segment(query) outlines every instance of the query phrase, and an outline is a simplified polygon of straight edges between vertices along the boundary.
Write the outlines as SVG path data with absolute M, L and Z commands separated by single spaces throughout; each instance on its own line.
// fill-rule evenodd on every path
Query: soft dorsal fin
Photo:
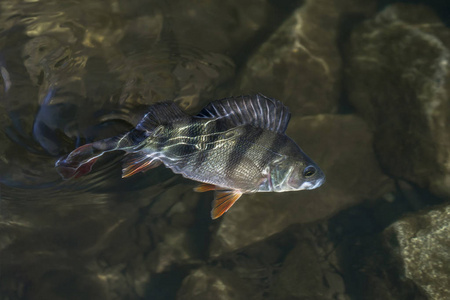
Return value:
M 234 97 L 218 100 L 211 103 L 200 111 L 200 113 L 195 117 L 202 118 L 222 118 L 231 124 L 236 126 L 249 124 L 257 127 L 281 133 L 284 133 L 290 120 L 290 113 L 288 108 L 279 101 L 260 94 L 255 95 Z
M 136 127 L 137 129 L 150 131 L 160 125 L 169 124 L 180 120 L 189 118 L 189 116 L 182 111 L 174 102 L 170 101 L 166 101 L 162 102 L 159 102 L 149 107 L 149 111 L 142 119 Z

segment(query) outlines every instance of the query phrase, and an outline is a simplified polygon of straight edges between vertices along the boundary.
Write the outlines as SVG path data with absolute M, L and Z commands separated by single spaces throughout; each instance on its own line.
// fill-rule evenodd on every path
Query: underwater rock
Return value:
M 241 81 L 238 93 L 260 92 L 264 94 L 281 100 L 291 108 L 292 112 L 305 115 L 309 115 L 321 113 L 332 113 L 336 111 L 340 94 L 341 58 L 336 41 L 340 33 L 341 18 L 350 14 L 362 15 L 371 13 L 374 9 L 373 1 L 366 1 L 363 6 L 356 1 L 344 1 L 317 0 L 313 1 L 306 1 L 297 9 L 291 15 L 248 60 L 241 74 Z
M 336 254 L 334 243 L 330 241 L 326 222 L 307 224 L 299 224 L 291 226 L 285 230 L 266 239 L 243 248 L 212 259 L 209 264 L 216 266 L 217 265 L 232 272 L 236 278 L 240 278 L 256 287 L 258 292 L 253 294 L 253 299 L 348 299 L 345 286 Z
M 191 184 L 186 185 L 178 185 L 170 188 L 157 197 L 149 210 L 149 213 L 145 222 L 148 229 L 147 235 L 150 235 L 156 243 L 151 251 L 147 254 L 146 263 L 149 270 L 156 273 L 161 273 L 170 269 L 174 265 L 191 262 L 199 258 L 200 246 L 195 243 L 195 231 L 192 230 L 195 224 L 195 217 L 193 213 L 197 206 L 200 194 L 193 192 Z M 145 233 L 141 236 L 145 237 Z
M 288 256 L 285 261 L 278 277 L 278 281 L 273 285 L 273 292 L 276 296 L 272 299 L 290 299 L 289 297 L 300 299 L 311 297 L 318 300 L 335 299 L 336 294 L 341 294 L 339 299 L 349 299 L 344 297 L 345 286 L 342 277 L 331 269 L 327 271 L 322 269 L 323 262 L 320 262 L 315 252 L 316 250 L 312 244 L 305 242 L 297 246 Z M 330 288 L 330 281 L 335 285 Z M 338 291 L 333 291 L 334 287 Z
M 403 263 L 398 257 L 398 243 L 395 236 L 391 238 L 382 234 L 384 230 L 403 216 L 408 212 L 413 212 L 428 206 L 433 196 L 416 186 L 412 186 L 405 182 L 396 181 L 397 189 L 393 192 L 374 201 L 367 201 L 339 213 L 328 221 L 328 238 L 336 246 L 333 250 L 332 254 L 337 256 L 339 261 L 338 265 L 339 272 L 344 278 L 348 294 L 354 299 L 376 300 L 380 299 L 391 300 L 427 300 L 428 298 L 420 288 L 412 281 L 406 278 L 402 267 Z
M 283 193 L 258 193 L 251 195 L 245 195 L 220 219 L 212 239 L 211 250 L 211 255 L 215 256 L 250 245 L 283 230 L 290 225 L 298 223 L 307 223 L 327 218 L 344 209 L 368 199 L 375 199 L 387 193 L 393 189 L 393 182 L 381 172 L 372 148 L 372 135 L 364 121 L 358 117 L 351 115 L 320 115 L 316 116 L 298 117 L 292 119 L 286 133 L 319 165 L 326 175 L 326 181 L 323 186 L 315 190 Z
M 84 198 L 89 198 L 86 202 L 69 196 L 58 202 L 45 199 L 40 199 L 38 195 L 31 200 L 29 194 L 21 197 L 17 194 L 10 193 L 9 189 L 2 186 L 2 198 L 0 204 L 2 213 L 0 217 L 0 235 L 9 239 L 2 239 L 0 261 L 2 271 L 0 275 L 0 299 L 11 299 L 75 299 L 80 296 L 86 299 L 109 299 L 106 295 L 106 286 L 101 278 L 89 266 L 95 252 L 107 242 L 111 234 L 123 222 L 117 221 L 117 213 L 109 219 L 102 209 L 106 206 L 102 195 L 92 195 L 86 194 Z M 86 208 L 89 200 L 91 205 L 90 210 Z M 19 297 L 13 296 L 16 292 Z
M 361 24 L 353 33 L 346 54 L 349 64 L 346 82 L 349 100 L 364 118 L 368 120 L 375 132 L 374 139 L 375 150 L 383 168 L 394 176 L 414 182 L 440 196 L 450 196 L 450 115 L 449 86 L 450 31 L 430 9 L 422 6 L 399 4 L 395 4 L 387 7 L 374 18 Z
M 23 298 L 28 299 L 60 299 L 75 300 L 80 298 L 90 300 L 99 299 L 97 300 L 108 299 L 112 299 L 107 297 L 107 292 L 104 284 L 100 278 L 92 276 L 91 274 L 87 275 L 81 272 L 76 272 L 69 270 L 62 269 L 48 272 L 29 286 L 27 288 Z M 75 265 L 70 267 L 76 269 Z
M 246 281 L 241 278 L 239 278 L 232 272 L 221 268 L 205 266 L 191 272 L 183 281 L 180 289 L 177 295 L 177 300 L 188 300 L 192 299 L 205 300 L 215 299 L 218 300 L 251 299 L 257 292 L 256 288 Z
M 406 216 L 393 224 L 383 232 L 384 239 L 389 243 L 390 250 L 394 256 L 399 259 L 399 268 L 403 276 L 411 280 L 419 287 L 426 292 L 430 299 L 450 299 L 450 255 L 448 250 L 450 247 L 450 226 L 448 221 L 450 217 L 450 205 L 444 205 L 430 210 Z
M 91 292 L 90 286 L 100 286 L 98 293 L 106 291 L 108 296 L 86 296 L 85 299 L 135 299 L 146 294 L 154 266 L 164 266 L 179 262 L 195 251 L 173 239 L 173 231 L 189 240 L 187 233 L 191 231 L 192 215 L 190 209 L 195 208 L 198 198 L 193 197 L 180 202 L 180 193 L 187 194 L 185 190 L 191 190 L 191 185 L 173 186 L 174 179 L 147 187 L 148 182 L 155 180 L 141 175 L 129 180 L 121 180 L 114 183 L 116 190 L 111 186 L 105 189 L 110 193 L 101 193 L 101 188 L 89 186 L 97 192 L 80 194 L 72 192 L 83 186 L 83 178 L 76 182 L 67 182 L 67 186 L 61 185 L 58 194 L 61 198 L 53 199 L 54 190 L 40 190 L 31 200 L 29 193 L 1 186 L 2 190 L 0 222 L 0 264 L 2 268 L 0 284 L 0 295 L 8 295 L 19 291 L 19 285 L 25 285 L 28 298 L 63 299 L 54 297 L 52 291 L 62 288 L 65 284 L 69 284 L 74 295 L 83 295 Z M 57 280 L 51 275 L 59 272 L 68 273 L 67 279 Z M 164 255 L 156 256 L 161 247 L 167 251 Z M 163 208 L 158 201 L 161 197 L 165 203 Z M 163 191 L 173 191 L 170 195 Z M 157 263 L 154 258 L 161 259 Z
M 218 2 L 202 1 L 200 5 L 192 5 L 192 3 L 184 1 L 174 1 L 170 3 L 169 12 L 166 16 L 166 21 L 177 42 L 181 45 L 187 45 L 194 46 L 205 51 L 234 54 L 241 49 L 269 19 L 274 10 L 267 0 L 251 0 L 239 1 L 233 0 L 225 2 Z
M 178 63 L 172 72 L 176 78 L 180 89 L 178 95 L 174 100 L 182 109 L 188 112 L 193 112 L 201 107 L 205 106 L 208 102 L 212 100 L 213 93 L 218 86 L 234 76 L 235 66 L 231 59 L 224 55 L 216 53 L 207 53 L 197 50 L 191 49 L 188 53 L 184 54 L 180 58 Z M 200 103 L 200 99 L 208 101 Z
M 333 247 L 332 243 L 325 243 L 327 247 L 323 248 L 324 245 L 319 245 L 319 238 L 310 233 L 309 235 L 302 234 L 303 239 L 298 242 L 294 249 L 291 250 L 284 261 L 277 277 L 272 287 L 272 299 L 315 299 L 319 300 L 334 299 L 349 299 L 345 292 L 345 285 L 342 277 L 336 269 L 336 259 L 333 253 Z M 314 230 L 316 226 L 310 226 L 308 230 Z M 326 230 L 322 232 L 326 236 Z M 334 260 L 331 264 L 329 260 Z M 304 232 L 309 232 L 305 229 Z

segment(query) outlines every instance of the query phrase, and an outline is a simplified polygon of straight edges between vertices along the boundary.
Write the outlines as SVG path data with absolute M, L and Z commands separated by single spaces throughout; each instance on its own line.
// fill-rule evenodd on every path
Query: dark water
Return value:
M 365 282 L 352 265 L 364 265 L 364 251 L 379 251 L 370 238 L 405 214 L 442 201 L 418 184 L 407 183 L 380 167 L 372 148 L 372 130 L 354 116 L 355 108 L 348 101 L 343 75 L 348 61 L 343 58 L 352 29 L 389 4 L 385 1 L 317 1 L 271 1 L 121 1 L 0 1 L 0 258 L 0 299 L 213 299 L 363 299 Z M 326 171 L 329 185 L 322 190 L 297 194 L 250 196 L 248 202 L 217 221 L 209 220 L 211 194 L 193 193 L 194 183 L 173 174 L 163 167 L 122 180 L 120 155 L 108 155 L 97 164 L 89 175 L 75 180 L 62 181 L 53 166 L 58 158 L 85 143 L 120 134 L 134 127 L 152 103 L 168 99 L 173 100 L 190 113 L 194 113 L 215 98 L 261 92 L 284 102 L 294 112 L 289 134 Z M 399 281 L 401 299 L 426 299 L 421 288 L 402 282 L 393 270 L 392 277 Z M 448 24 L 448 10 L 438 9 L 441 18 Z M 357 242 L 369 248 L 362 250 L 356 247 Z M 357 252 L 352 256 L 345 249 Z

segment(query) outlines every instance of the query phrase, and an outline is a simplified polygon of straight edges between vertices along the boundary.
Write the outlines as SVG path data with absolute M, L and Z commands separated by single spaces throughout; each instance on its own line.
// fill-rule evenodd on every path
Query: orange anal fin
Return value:
M 212 219 L 217 219 L 230 209 L 233 204 L 241 197 L 242 193 L 239 191 L 217 191 L 216 196 L 212 204 L 212 208 L 211 215 Z
M 135 174 L 140 172 L 144 172 L 154 168 L 158 167 L 162 162 L 158 160 L 149 160 L 145 161 L 141 162 L 143 163 L 129 164 L 122 170 L 122 178 L 130 177 L 131 176 Z
M 196 188 L 195 186 L 194 191 L 199 192 L 204 192 L 216 190 L 216 186 L 211 184 L 204 183 L 200 183 Z

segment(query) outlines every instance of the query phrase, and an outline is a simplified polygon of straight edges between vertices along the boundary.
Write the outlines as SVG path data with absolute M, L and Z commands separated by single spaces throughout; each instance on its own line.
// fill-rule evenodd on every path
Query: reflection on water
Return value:
M 343 210 L 367 200 L 377 203 L 368 214 L 372 216 L 384 209 L 391 211 L 389 216 L 359 219 L 361 235 L 376 235 L 406 211 L 413 211 L 425 206 L 415 195 L 416 186 L 396 183 L 381 170 L 373 150 L 372 131 L 342 100 L 348 93 L 342 88 L 343 76 L 342 41 L 349 38 L 349 29 L 376 14 L 376 1 L 274 1 L 256 0 L 208 1 L 158 0 L 32 1 L 8 0 L 0 4 L 0 299 L 356 299 L 365 283 L 355 284 L 352 276 L 361 274 L 342 266 L 340 243 L 354 233 L 346 221 L 351 213 L 335 216 L 328 231 L 328 219 Z M 62 181 L 54 167 L 55 161 L 80 145 L 128 131 L 140 120 L 150 104 L 167 99 L 174 100 L 189 113 L 196 112 L 211 100 L 239 94 L 261 92 L 283 101 L 294 113 L 288 133 L 324 168 L 329 182 L 322 190 L 295 194 L 247 196 L 222 220 L 212 222 L 209 217 L 211 195 L 193 193 L 194 184 L 162 167 L 121 180 L 120 155 L 108 155 L 96 164 L 92 173 L 79 179 Z M 403 282 L 405 290 L 421 299 L 422 292 Z M 367 275 L 375 282 L 379 275 Z

